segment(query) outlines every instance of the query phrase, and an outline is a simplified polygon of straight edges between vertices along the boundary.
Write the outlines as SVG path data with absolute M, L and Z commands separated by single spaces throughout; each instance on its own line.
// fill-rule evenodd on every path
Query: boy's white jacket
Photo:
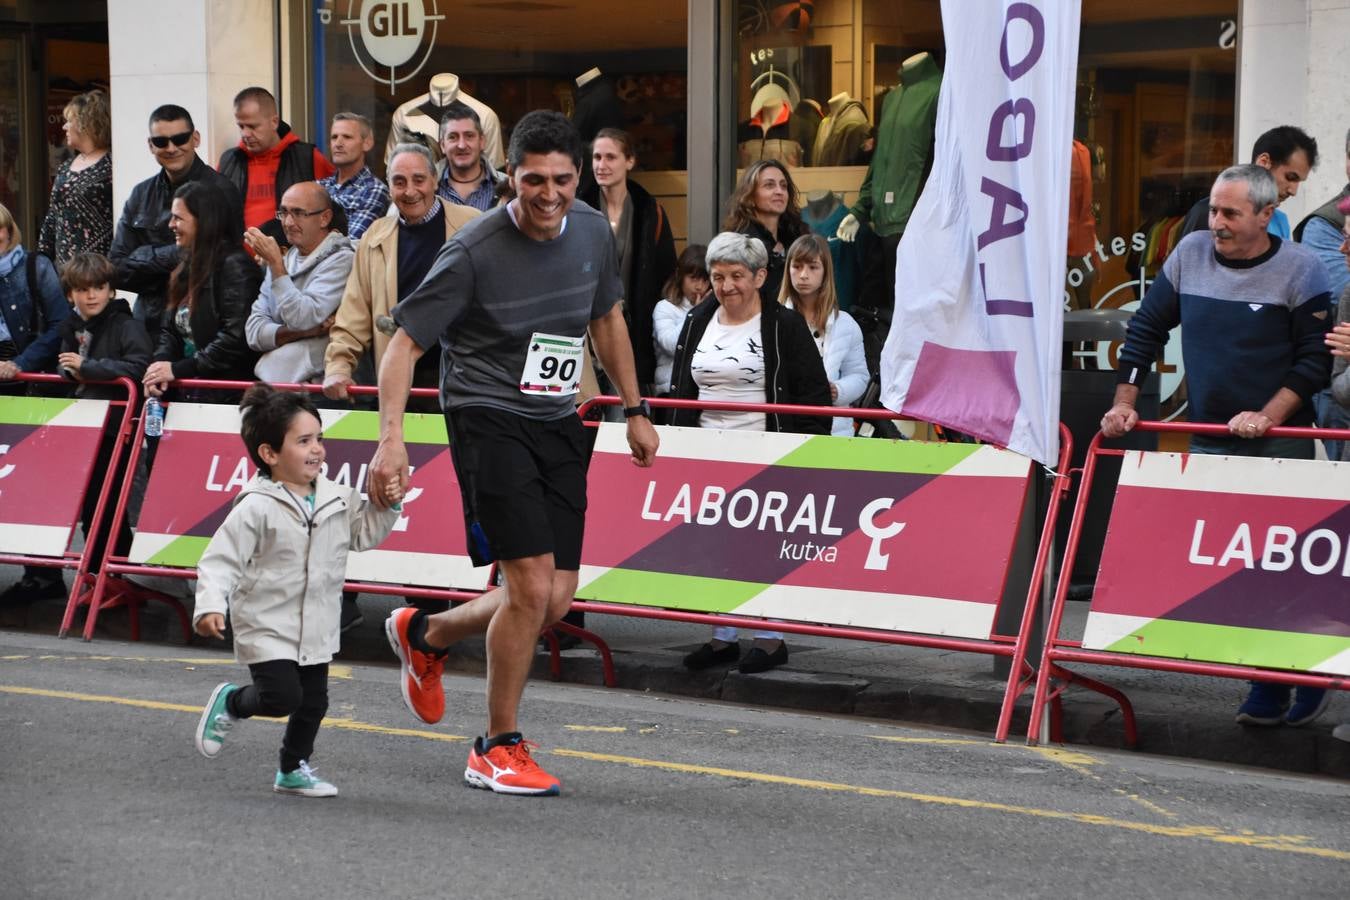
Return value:
M 314 509 L 311 514 L 304 500 L 259 473 L 239 493 L 228 516 L 212 538 L 198 565 L 194 625 L 206 614 L 230 612 L 236 660 L 244 664 L 283 659 L 307 666 L 329 662 L 339 646 L 340 606 L 348 552 L 371 549 L 384 540 L 398 520 L 398 510 L 381 510 L 361 498 L 358 489 L 340 486 L 322 476 L 317 479 Z

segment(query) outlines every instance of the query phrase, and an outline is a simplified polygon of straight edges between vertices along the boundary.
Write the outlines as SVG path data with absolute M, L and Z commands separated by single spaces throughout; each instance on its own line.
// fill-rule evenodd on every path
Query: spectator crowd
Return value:
M 97 383 L 123 376 L 142 386 L 143 397 L 195 398 L 196 390 L 176 384 L 194 379 L 320 384 L 325 404 L 353 404 L 352 386 L 372 385 L 393 334 L 395 308 L 423 282 L 446 240 L 513 196 L 512 178 L 492 165 L 479 112 L 459 101 L 447 106 L 440 124 L 440 161 L 421 143 L 394 146 L 382 180 L 366 164 L 376 141 L 370 120 L 352 111 L 334 114 L 325 154 L 282 120 L 271 92 L 250 86 L 233 98 L 239 140 L 212 168 L 198 153 L 201 137 L 187 108 L 165 103 L 149 115 L 147 146 L 160 170 L 134 187 L 117 217 L 113 211 L 110 102 L 100 90 L 75 97 L 63 111 L 71 158 L 60 166 L 36 243 L 26 248 L 14 212 L 0 205 L 0 394 L 30 390 L 18 373 L 60 373 L 85 397 L 105 396 Z M 631 176 L 639 161 L 633 139 L 621 129 L 603 128 L 589 146 L 591 179 L 576 198 L 603 213 L 610 227 L 639 384 L 645 396 L 847 407 L 860 401 L 871 378 L 858 325 L 839 301 L 829 244 L 803 222 L 800 194 L 786 164 L 762 159 L 746 169 L 727 201 L 722 234 L 678 253 L 668 214 Z M 1215 287 L 1180 283 L 1205 267 L 1211 282 L 1247 302 L 1235 283 L 1299 284 L 1298 296 L 1274 302 L 1270 317 L 1297 323 L 1297 345 L 1257 355 L 1263 360 L 1297 360 L 1295 367 L 1250 375 L 1253 410 L 1232 417 L 1237 438 L 1259 438 L 1273 425 L 1308 422 L 1343 426 L 1349 401 L 1350 315 L 1350 184 L 1291 230 L 1276 210 L 1317 164 L 1316 142 L 1298 129 L 1283 125 L 1258 140 L 1251 166 L 1224 173 L 1201 214 L 1214 234 L 1182 242 L 1158 278 L 1173 294 L 1146 300 L 1121 359 L 1146 373 L 1168 329 L 1193 316 L 1202 327 L 1186 330 L 1193 405 L 1213 399 L 1217 421 L 1228 421 L 1233 365 L 1224 347 L 1200 342 L 1232 333 L 1197 296 Z M 681 409 L 667 424 L 724 429 L 852 435 L 853 419 Z M 691 670 L 735 662 L 743 672 L 763 672 L 789 659 L 782 633 L 761 630 L 744 656 L 734 629 L 720 628 L 684 661 Z M 1257 685 L 1241 716 L 1253 724 L 1303 724 L 1325 708 L 1324 696 L 1299 691 L 1290 714 L 1288 691 Z M 66 595 L 59 570 L 32 568 L 0 596 L 2 606 Z M 1127 379 L 1102 429 L 1122 433 L 1131 426 L 1137 371 Z M 416 361 L 412 386 L 437 389 L 443 381 L 438 353 L 424 353 Z M 113 452 L 114 429 L 98 449 L 105 468 Z M 130 531 L 111 536 L 115 553 L 126 554 Z M 593 366 L 582 374 L 604 391 L 605 373 Z M 414 401 L 410 412 L 440 412 L 435 402 Z M 1222 442 L 1210 452 L 1234 452 L 1233 442 Z M 350 601 L 342 623 L 358 621 Z M 1273 443 L 1267 455 L 1292 455 Z

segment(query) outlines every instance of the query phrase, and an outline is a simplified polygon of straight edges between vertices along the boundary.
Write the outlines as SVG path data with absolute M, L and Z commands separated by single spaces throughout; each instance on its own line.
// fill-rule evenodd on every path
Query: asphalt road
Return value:
M 1119 753 L 995 745 L 985 736 L 763 710 L 540 682 L 529 687 L 522 716 L 542 764 L 563 780 L 561 798 L 509 798 L 464 788 L 461 780 L 468 739 L 482 723 L 482 680 L 447 676 L 448 713 L 441 725 L 424 727 L 402 709 L 392 666 L 335 666 L 329 717 L 313 762 L 342 792 L 331 801 L 283 797 L 270 792 L 281 725 L 264 719 L 240 723 L 214 762 L 196 755 L 191 736 L 202 704 L 215 683 L 247 676 L 229 657 L 193 650 L 0 633 L 0 898 L 412 897 L 897 897 L 1039 896 L 1148 897 L 1344 897 L 1350 868 L 1350 784 Z

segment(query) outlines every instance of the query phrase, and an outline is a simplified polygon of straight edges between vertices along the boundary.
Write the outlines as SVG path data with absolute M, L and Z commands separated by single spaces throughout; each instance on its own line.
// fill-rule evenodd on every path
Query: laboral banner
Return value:
M 1131 451 L 1124 458 L 1083 643 L 1088 649 L 1344 675 L 1350 675 L 1350 603 L 1346 602 L 1350 554 L 1350 464 Z
M 129 558 L 132 562 L 177 567 L 195 566 L 214 532 L 224 520 L 237 493 L 256 473 L 239 434 L 239 413 L 233 406 L 177 402 L 166 405 L 165 424 Z M 400 518 L 390 536 L 376 549 L 348 555 L 348 580 L 474 590 L 486 588 L 489 568 L 475 569 L 467 555 L 462 508 L 442 416 L 409 414 L 404 418 L 405 439 L 413 475 Z M 378 442 L 378 414 L 371 411 L 321 410 L 326 454 L 325 475 L 338 484 L 364 487 L 367 469 Z
M 94 463 L 109 405 L 108 401 L 0 396 L 0 552 L 51 557 L 61 557 L 68 547 Z M 93 484 L 89 489 L 99 491 L 101 484 Z
M 589 473 L 589 509 L 577 598 L 685 610 L 985 639 L 990 636 L 1027 488 L 1029 465 L 1027 458 L 987 445 L 903 442 L 773 433 L 724 432 L 710 429 L 663 428 L 661 453 L 653 468 L 634 467 L 622 425 L 602 423 Z
M 897 248 L 894 319 L 882 355 L 882 400 L 890 410 L 945 425 L 1053 465 L 1058 449 L 1063 284 L 1065 277 L 1068 200 L 1079 17 L 1077 0 L 1038 0 L 971 3 L 966 0 L 942 0 L 947 57 L 939 99 L 932 170 Z

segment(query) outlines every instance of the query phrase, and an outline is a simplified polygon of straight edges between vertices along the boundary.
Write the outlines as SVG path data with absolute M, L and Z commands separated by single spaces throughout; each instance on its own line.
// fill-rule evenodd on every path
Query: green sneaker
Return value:
M 219 753 L 226 736 L 237 720 L 227 712 L 226 703 L 227 697 L 239 688 L 235 685 L 227 682 L 220 684 L 215 688 L 200 717 L 195 736 L 196 747 L 203 756 L 209 759 L 215 758 Z
M 309 797 L 336 797 L 339 791 L 334 785 L 320 778 L 307 761 L 301 760 L 297 770 L 287 773 L 277 772 L 273 787 L 274 792 Z

